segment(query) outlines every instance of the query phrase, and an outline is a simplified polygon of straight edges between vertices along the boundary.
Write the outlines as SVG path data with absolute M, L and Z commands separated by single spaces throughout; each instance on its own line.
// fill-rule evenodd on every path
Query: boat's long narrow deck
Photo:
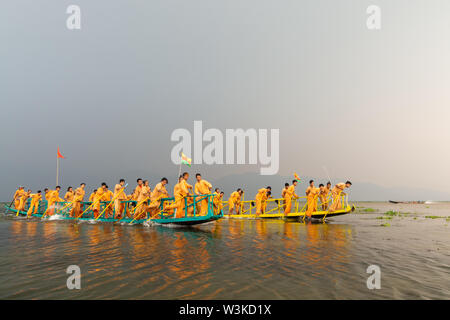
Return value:
M 286 215 L 283 213 L 272 213 L 256 215 L 257 214 L 240 214 L 224 215 L 224 218 L 239 219 L 266 219 L 289 218 L 306 218 L 306 212 L 293 212 Z M 347 214 L 355 210 L 354 206 L 349 205 L 343 209 L 332 212 L 324 211 L 317 211 L 312 213 L 310 217 L 317 219 L 322 219 L 342 215 Z

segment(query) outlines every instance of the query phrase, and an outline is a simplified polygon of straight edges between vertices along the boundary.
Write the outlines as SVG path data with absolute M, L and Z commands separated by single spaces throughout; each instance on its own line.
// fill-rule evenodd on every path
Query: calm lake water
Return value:
M 223 220 L 194 228 L 172 228 L 160 226 L 126 226 L 106 224 L 75 223 L 63 221 L 43 221 L 4 216 L 3 204 L 0 210 L 0 299 L 450 299 L 450 228 L 447 217 L 427 218 L 425 213 L 410 213 L 390 218 L 384 214 L 386 209 L 384 204 L 371 213 L 360 207 L 356 213 L 331 219 L 326 223 L 314 223 L 286 222 L 278 220 Z M 78 265 L 81 269 L 81 290 L 68 290 L 66 268 L 70 265 Z M 368 276 L 367 267 L 374 264 L 381 268 L 381 290 L 368 290 L 366 283 Z M 373 208 L 376 204 L 364 204 Z

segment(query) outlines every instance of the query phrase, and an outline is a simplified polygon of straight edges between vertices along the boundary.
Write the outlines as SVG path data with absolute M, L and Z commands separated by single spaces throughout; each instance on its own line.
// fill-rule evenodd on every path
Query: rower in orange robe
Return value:
M 14 206 L 16 209 L 18 208 L 20 203 L 20 199 L 26 192 L 22 186 L 19 186 L 19 187 L 14 194 L 13 201 L 14 199 Z
M 267 188 L 263 188 L 259 189 L 255 197 L 256 207 L 256 215 L 257 215 L 261 214 L 262 204 L 263 204 L 263 200 L 267 199 L 267 194 L 270 190 L 271 192 L 271 187 L 269 185 Z
M 232 193 L 231 193 L 230 197 L 228 201 L 229 209 L 229 215 L 233 214 L 234 209 L 235 210 L 237 215 L 240 214 L 240 205 L 241 197 L 243 193 L 243 190 L 239 188 L 237 190 Z
M 202 180 L 201 174 L 197 173 L 196 176 L 197 183 L 195 185 L 195 194 L 201 197 L 196 197 L 196 200 L 201 199 L 200 201 L 200 211 L 199 215 L 202 216 L 206 215 L 208 212 L 209 197 L 202 199 L 204 197 L 207 195 L 211 194 L 212 184 L 207 181 L 203 179 Z
M 39 202 L 42 199 L 41 190 L 38 190 L 36 194 L 31 194 L 31 199 L 30 206 L 27 212 L 27 217 L 29 217 L 33 214 L 35 214 L 38 212 Z
M 72 202 L 74 197 L 73 187 L 72 189 L 72 187 L 68 187 L 67 191 L 64 196 L 64 200 L 67 202 Z
M 176 218 L 179 218 L 184 217 L 191 214 L 193 210 L 192 206 L 187 209 L 187 212 L 185 212 L 185 203 L 186 201 L 189 206 L 192 202 L 192 198 L 188 199 L 185 198 L 189 195 L 189 190 L 193 190 L 193 186 L 188 183 L 187 181 L 190 175 L 186 172 L 182 174 L 182 178 L 179 183 L 178 189 L 176 194 L 175 195 L 175 190 L 174 188 L 174 192 L 176 207 Z
M 170 197 L 169 196 L 169 194 L 165 186 L 168 182 L 167 178 L 163 177 L 159 183 L 155 186 L 150 196 L 150 204 L 148 208 L 150 216 L 152 217 L 159 213 L 159 209 L 161 205 L 161 199 Z
M 329 189 L 322 184 L 319 185 L 320 193 L 319 191 L 319 196 L 321 203 L 321 207 L 323 211 L 326 211 L 328 207 L 327 197 L 329 192 Z
M 150 188 L 148 180 L 145 180 L 138 196 L 137 201 L 137 206 L 138 206 L 135 211 L 135 218 L 138 219 L 145 219 L 146 217 L 146 213 L 148 209 L 147 203 L 151 195 L 151 188 Z
M 307 209 L 305 213 L 309 218 L 312 216 L 312 213 L 317 211 L 317 197 L 319 196 L 320 190 L 319 188 L 314 187 L 314 183 L 312 181 L 312 185 L 311 185 L 306 189 L 308 190 L 307 195 Z
M 101 203 L 101 201 L 103 201 L 106 187 L 106 183 L 102 183 L 101 187 L 97 189 L 97 190 L 93 198 L 93 204 L 92 209 L 94 214 L 94 218 L 97 219 L 100 213 Z
M 123 217 L 122 216 L 125 207 L 125 203 L 123 203 L 123 201 L 127 201 L 127 196 L 125 192 L 124 191 L 125 180 L 124 179 L 120 179 L 118 184 L 115 185 L 113 198 L 114 197 L 115 198 L 114 203 L 115 219 L 119 219 Z
M 25 211 L 25 207 L 27 199 L 30 197 L 31 191 L 32 190 L 29 190 L 23 194 L 20 198 L 18 208 L 19 211 Z
M 284 196 L 285 206 L 285 215 L 286 215 L 291 212 L 292 202 L 292 198 L 298 198 L 298 196 L 295 192 L 295 188 L 298 183 L 298 181 L 297 180 L 293 180 L 292 183 L 292 185 L 288 187 L 288 188 L 285 192 Z
M 339 183 L 335 185 L 331 191 L 332 197 L 332 203 L 329 209 L 329 212 L 333 212 L 342 209 L 341 196 L 346 195 L 346 193 L 344 193 L 345 188 L 349 188 L 352 184 L 349 180 L 345 183 Z
M 218 203 L 218 213 L 221 213 L 223 209 L 223 199 L 224 193 L 222 190 L 220 193 L 220 197 Z
M 47 196 L 48 205 L 47 206 L 46 215 L 48 215 L 50 216 L 54 214 L 54 206 L 57 201 L 62 201 L 62 200 L 59 196 L 59 192 L 61 188 L 60 186 L 56 186 L 55 190 L 49 190 Z
M 73 205 L 71 210 L 70 213 L 70 217 L 77 217 L 80 215 L 81 211 L 81 202 L 83 201 L 85 193 L 85 183 L 81 183 L 79 188 L 76 189 L 74 193 L 73 201 Z
M 264 193 L 261 199 L 261 213 L 264 214 L 266 210 L 267 205 L 267 201 L 270 197 L 271 199 L 271 191 L 267 191 L 265 195 Z
M 221 201 L 221 196 L 220 189 L 218 188 L 216 188 L 214 193 L 213 194 L 213 202 L 214 214 L 218 214 L 220 212 L 219 209 L 219 205 Z
M 103 199 L 102 201 L 107 202 L 105 205 L 105 209 L 104 216 L 105 218 L 109 218 L 112 216 L 113 212 L 113 205 L 111 202 L 113 198 L 114 195 L 112 191 L 110 190 L 109 189 L 107 185 L 106 185 L 104 190 Z

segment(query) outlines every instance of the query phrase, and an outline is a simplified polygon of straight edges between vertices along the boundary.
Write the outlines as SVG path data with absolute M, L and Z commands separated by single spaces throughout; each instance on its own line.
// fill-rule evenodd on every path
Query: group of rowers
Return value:
M 207 215 L 211 197 L 215 215 L 223 210 L 223 200 L 224 192 L 217 188 L 212 192 L 213 185 L 202 178 L 200 172 L 195 175 L 196 180 L 195 187 L 188 183 L 189 173 L 185 172 L 179 178 L 173 190 L 174 196 L 174 201 L 164 201 L 161 209 L 161 200 L 171 197 L 166 188 L 169 179 L 163 177 L 152 190 L 148 180 L 137 179 L 137 185 L 131 194 L 125 194 L 126 183 L 124 179 L 120 179 L 111 192 L 106 183 L 102 183 L 100 187 L 94 190 L 89 197 L 90 205 L 83 211 L 84 207 L 82 205 L 85 195 L 86 183 L 81 183 L 77 189 L 68 188 L 62 199 L 59 194 L 62 187 L 56 186 L 55 190 L 44 189 L 44 196 L 40 190 L 33 194 L 30 190 L 26 191 L 21 185 L 15 193 L 13 200 L 15 208 L 20 211 L 24 211 L 28 199 L 30 199 L 27 213 L 28 217 L 37 212 L 43 195 L 47 201 L 47 207 L 44 215 L 50 216 L 62 210 L 55 205 L 59 202 L 67 202 L 63 209 L 68 208 L 70 217 L 79 218 L 90 208 L 96 219 L 100 217 L 120 219 L 125 216 L 136 219 L 151 218 L 157 216 L 161 211 L 167 214 L 174 214 L 176 218 L 193 215 L 195 202 L 196 215 Z M 321 200 L 322 210 L 331 212 L 341 209 L 340 196 L 345 194 L 343 189 L 351 187 L 351 182 L 339 183 L 332 188 L 329 181 L 325 187 L 322 183 L 316 188 L 312 179 L 306 191 L 307 203 L 306 215 L 310 217 L 313 212 L 317 211 L 317 198 Z M 291 186 L 287 182 L 282 190 L 282 204 L 286 215 L 292 211 L 292 201 L 300 197 L 294 192 L 299 180 L 293 180 Z M 271 196 L 272 187 L 260 188 L 255 197 L 256 214 L 259 215 L 265 212 L 268 200 Z M 240 214 L 241 206 L 241 199 L 244 193 L 243 189 L 239 188 L 232 192 L 228 200 L 229 214 Z M 331 192 L 331 204 L 328 196 Z M 103 202 L 104 208 L 100 207 Z

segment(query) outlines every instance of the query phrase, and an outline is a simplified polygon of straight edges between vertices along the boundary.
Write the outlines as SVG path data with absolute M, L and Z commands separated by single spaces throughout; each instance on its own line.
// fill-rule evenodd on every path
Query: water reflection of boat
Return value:
M 260 214 L 252 213 L 256 206 L 254 200 L 246 201 L 241 201 L 241 214 L 225 214 L 223 218 L 236 219 L 274 219 L 297 220 L 301 219 L 303 220 L 307 217 L 306 213 L 307 209 L 306 197 L 300 197 L 294 200 L 292 207 L 294 212 L 289 213 L 285 215 L 284 210 L 284 199 L 271 199 L 267 201 L 267 210 L 263 213 Z M 320 209 L 311 213 L 311 219 L 318 219 L 322 220 L 328 218 L 334 217 L 347 214 L 353 212 L 355 209 L 354 205 L 350 205 L 346 196 L 341 196 L 335 201 L 340 201 L 339 209 L 331 212 L 327 210 L 330 200 L 327 201 L 326 205 L 322 204 L 316 206 Z
M 31 215 L 34 217 L 52 220 L 60 220 L 98 222 L 105 222 L 125 224 L 156 224 L 167 225 L 167 224 L 188 226 L 206 223 L 218 220 L 223 216 L 222 212 L 214 208 L 213 199 L 213 195 L 208 195 L 198 199 L 199 196 L 189 196 L 185 198 L 186 204 L 184 208 L 184 213 L 176 217 L 174 212 L 169 213 L 164 211 L 164 208 L 174 202 L 174 198 L 169 198 L 161 199 L 161 204 L 158 213 L 150 218 L 146 212 L 144 218 L 136 218 L 134 213 L 138 205 L 136 201 L 121 201 L 124 205 L 124 213 L 129 213 L 121 218 L 116 219 L 114 209 L 112 207 L 109 213 L 112 217 L 104 217 L 103 213 L 108 209 L 110 202 L 101 202 L 100 207 L 101 215 L 96 218 L 91 208 L 92 202 L 81 202 L 82 214 L 78 217 L 70 217 L 71 202 L 56 202 L 54 208 L 52 208 L 53 214 L 50 216 L 45 213 L 47 210 L 47 200 L 42 200 L 36 212 Z M 24 211 L 19 211 L 11 205 L 5 205 L 6 213 L 11 212 L 18 216 L 27 216 L 27 206 L 29 206 L 29 200 L 25 207 Z M 199 202 L 206 199 L 208 202 L 208 209 L 206 215 L 199 215 L 197 208 Z

